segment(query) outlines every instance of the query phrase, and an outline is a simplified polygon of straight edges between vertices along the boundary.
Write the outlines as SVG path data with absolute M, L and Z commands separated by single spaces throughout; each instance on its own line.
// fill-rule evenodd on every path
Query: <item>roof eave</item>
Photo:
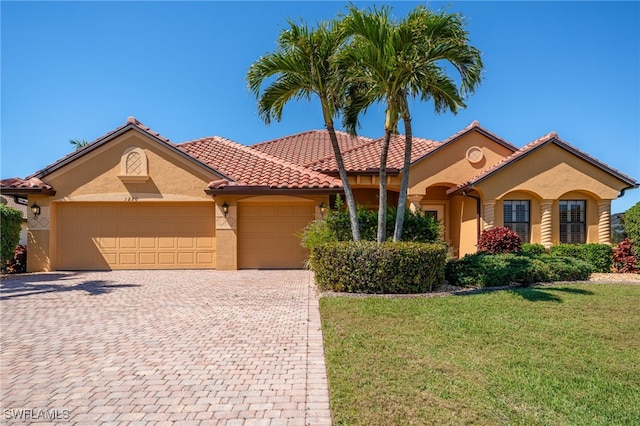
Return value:
M 9 195 L 16 195 L 21 196 L 19 195 L 40 194 L 50 196 L 54 196 L 56 193 L 56 191 L 52 189 L 42 188 L 5 187 L 0 187 L 0 194 Z
M 337 194 L 343 192 L 343 188 L 276 188 L 268 186 L 228 186 L 223 188 L 211 189 L 205 189 L 205 193 L 212 196 L 221 195 L 285 195 L 289 194 L 302 195 L 318 195 Z

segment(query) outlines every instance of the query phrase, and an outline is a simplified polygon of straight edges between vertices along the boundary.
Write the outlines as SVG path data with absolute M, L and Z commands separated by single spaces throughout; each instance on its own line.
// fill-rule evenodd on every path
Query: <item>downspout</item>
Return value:
M 477 241 L 479 241 L 481 233 L 481 201 L 480 197 L 475 196 L 471 195 L 468 194 L 467 191 L 463 191 L 462 193 L 465 197 L 472 198 L 476 200 L 476 211 L 477 219 L 476 217 L 477 227 Z
M 618 195 L 617 198 L 619 198 L 623 197 L 626 191 L 626 190 L 631 189 L 639 188 L 638 187 L 637 183 L 636 185 L 629 186 L 622 189 Z

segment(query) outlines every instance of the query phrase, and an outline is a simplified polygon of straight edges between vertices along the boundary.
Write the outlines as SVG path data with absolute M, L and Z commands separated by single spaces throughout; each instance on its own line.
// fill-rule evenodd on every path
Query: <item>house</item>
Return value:
M 22 197 L 16 196 L 0 196 L 0 203 L 19 211 L 22 213 L 22 219 L 20 235 L 19 240 L 19 245 L 27 245 L 27 233 L 28 229 L 27 222 L 27 199 Z
M 311 221 L 318 218 L 342 188 L 327 131 L 315 130 L 247 146 L 219 137 L 211 137 L 175 144 L 131 117 L 124 125 L 26 178 L 2 180 L 1 194 L 25 197 L 38 214 L 29 209 L 29 271 L 66 270 L 212 268 L 231 270 L 242 268 L 302 268 L 306 255 L 295 234 Z M 604 164 L 551 133 L 519 149 L 475 122 L 442 142 L 414 138 L 410 172 L 409 207 L 430 212 L 444 224 L 444 237 L 458 256 L 473 252 L 481 230 L 504 225 L 516 230 L 526 242 L 545 244 L 593 242 L 610 243 L 610 202 L 639 184 L 632 178 Z M 357 203 L 371 207 L 377 206 L 379 140 L 337 133 Z M 389 204 L 396 204 L 402 174 L 403 136 L 392 136 L 388 162 Z

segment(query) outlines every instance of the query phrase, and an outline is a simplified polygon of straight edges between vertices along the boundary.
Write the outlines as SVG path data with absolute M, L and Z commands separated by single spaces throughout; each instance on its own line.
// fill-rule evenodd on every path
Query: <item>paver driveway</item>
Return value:
M 306 271 L 113 271 L 109 272 L 46 273 L 3 278 L 1 285 L 1 423 L 29 423 L 31 418 L 43 423 L 53 416 L 55 424 L 218 424 L 222 425 L 253 424 L 290 425 L 331 424 L 317 299 L 311 273 Z

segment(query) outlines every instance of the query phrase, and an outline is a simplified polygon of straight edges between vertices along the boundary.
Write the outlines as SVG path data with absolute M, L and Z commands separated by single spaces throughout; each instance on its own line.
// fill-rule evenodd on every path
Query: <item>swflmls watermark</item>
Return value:
M 42 421 L 70 420 L 71 415 L 70 409 L 61 409 L 55 408 L 51 409 L 45 408 L 16 408 L 14 409 L 5 409 L 2 411 L 2 415 L 5 420 L 19 420 Z

